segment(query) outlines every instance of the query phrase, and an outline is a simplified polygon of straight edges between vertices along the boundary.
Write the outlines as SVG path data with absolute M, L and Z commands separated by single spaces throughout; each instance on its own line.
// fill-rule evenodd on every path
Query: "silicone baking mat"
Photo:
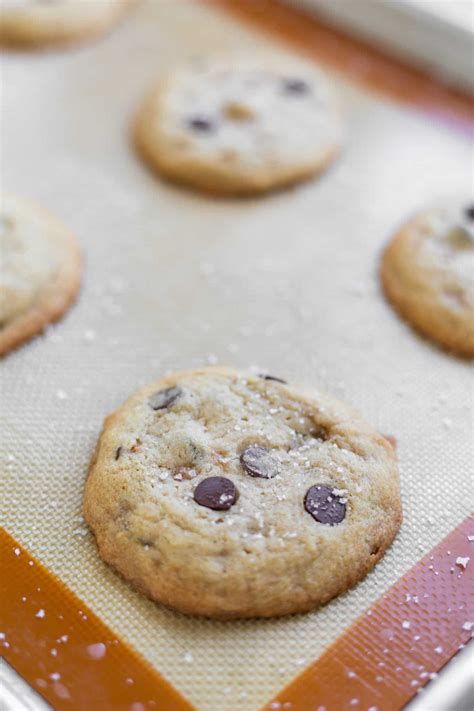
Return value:
M 47 334 L 7 357 L 0 366 L 2 452 L 0 494 L 4 526 L 202 711 L 256 711 L 317 656 L 370 604 L 467 515 L 472 506 L 472 366 L 421 341 L 392 311 L 381 296 L 376 278 L 380 249 L 399 223 L 418 207 L 449 195 L 468 195 L 472 187 L 472 156 L 470 139 L 454 118 L 426 113 L 369 92 L 347 78 L 334 74 L 347 124 L 347 140 L 339 161 L 320 179 L 259 200 L 216 200 L 169 186 L 150 174 L 135 156 L 129 141 L 129 125 L 143 96 L 160 70 L 199 53 L 231 49 L 288 52 L 287 48 L 213 6 L 187 0 L 145 2 L 108 38 L 83 48 L 52 53 L 5 55 L 2 68 L 2 183 L 6 189 L 37 199 L 63 219 L 77 234 L 86 258 L 83 289 L 77 306 Z M 138 387 L 166 371 L 210 362 L 257 367 L 293 380 L 312 383 L 352 402 L 382 431 L 397 436 L 405 519 L 399 537 L 376 570 L 354 589 L 315 613 L 276 620 L 219 623 L 177 615 L 140 597 L 102 563 L 81 516 L 82 490 L 89 460 L 104 416 Z M 362 61 L 349 67 L 353 76 L 364 74 L 368 67 Z

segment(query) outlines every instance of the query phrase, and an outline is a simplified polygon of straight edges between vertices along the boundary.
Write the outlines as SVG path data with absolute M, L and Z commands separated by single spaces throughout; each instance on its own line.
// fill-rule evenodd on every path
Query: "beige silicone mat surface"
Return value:
M 391 310 L 380 294 L 376 273 L 380 250 L 398 224 L 411 212 L 446 195 L 467 195 L 472 187 L 472 152 L 467 138 L 453 128 L 337 80 L 347 124 L 347 141 L 339 161 L 320 179 L 260 200 L 214 200 L 161 183 L 144 168 L 129 145 L 129 122 L 158 70 L 202 52 L 232 48 L 288 51 L 211 7 L 184 0 L 144 2 L 110 37 L 82 48 L 51 53 L 5 55 L 2 70 L 2 186 L 38 200 L 64 220 L 77 234 L 85 255 L 85 278 L 79 302 L 62 322 L 0 363 L 1 423 L 1 506 L 4 525 L 203 711 L 255 711 L 291 679 L 410 566 L 465 517 L 472 506 L 472 366 L 447 355 L 418 338 Z M 352 402 L 383 432 L 397 436 L 405 517 L 400 535 L 382 562 L 358 587 L 315 613 L 278 620 L 219 623 L 177 615 L 140 597 L 102 563 L 81 517 L 81 495 L 88 464 L 103 418 L 139 386 L 171 369 L 216 362 L 243 367 L 255 366 L 286 379 L 312 383 Z

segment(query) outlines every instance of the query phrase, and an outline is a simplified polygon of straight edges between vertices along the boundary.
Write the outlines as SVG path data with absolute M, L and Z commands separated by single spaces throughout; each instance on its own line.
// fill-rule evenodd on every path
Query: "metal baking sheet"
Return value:
M 255 711 L 308 664 L 391 584 L 466 516 L 471 507 L 472 427 L 472 368 L 421 340 L 394 313 L 381 296 L 376 274 L 380 250 L 403 219 L 421 206 L 449 195 L 465 195 L 473 184 L 470 139 L 450 125 L 362 89 L 333 74 L 348 129 L 343 154 L 324 177 L 260 199 L 216 200 L 162 182 L 142 165 L 130 145 L 130 125 L 139 104 L 158 72 L 199 53 L 230 50 L 288 52 L 286 48 L 205 3 L 159 0 L 144 3 L 111 36 L 83 47 L 55 52 L 7 54 L 2 58 L 2 184 L 6 189 L 36 199 L 62 218 L 78 236 L 85 256 L 84 284 L 78 303 L 64 319 L 39 338 L 7 357 L 0 365 L 2 451 L 0 491 L 5 526 L 99 614 L 109 626 L 130 642 L 202 711 Z M 178 615 L 142 598 L 102 563 L 81 516 L 81 497 L 87 466 L 104 417 L 136 388 L 169 370 L 214 362 L 264 369 L 290 380 L 309 382 L 352 402 L 383 432 L 397 436 L 405 519 L 400 534 L 382 562 L 359 586 L 317 612 L 277 620 L 218 623 Z

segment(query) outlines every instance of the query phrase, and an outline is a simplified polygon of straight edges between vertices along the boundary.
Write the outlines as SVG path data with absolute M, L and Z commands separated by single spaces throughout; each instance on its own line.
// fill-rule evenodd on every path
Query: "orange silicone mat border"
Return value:
M 474 518 L 472 514 L 410 570 L 315 661 L 265 706 L 263 710 L 320 711 L 398 711 L 472 638 L 474 627 L 474 556 L 471 564 L 470 555 L 474 550 Z M 0 550 L 3 574 L 0 586 L 0 644 L 2 655 L 23 678 L 57 709 L 104 711 L 115 709 L 171 711 L 196 711 L 140 654 L 119 638 L 72 592 L 0 527 Z
M 220 9 L 265 33 L 275 36 L 309 58 L 331 67 L 351 82 L 428 113 L 432 117 L 448 123 L 452 128 L 472 133 L 474 118 L 474 101 L 463 92 L 438 82 L 427 73 L 386 54 L 365 41 L 349 35 L 329 24 L 323 19 L 286 4 L 280 0 L 198 0 Z
M 465 570 L 454 562 L 457 557 L 470 557 L 468 536 L 474 533 L 473 520 L 471 516 L 415 566 L 366 613 L 338 638 L 323 654 L 265 706 L 264 710 L 317 711 L 367 711 L 397 711 L 442 667 L 473 634 L 463 624 L 474 621 L 471 598 L 473 561 Z M 4 658 L 56 709 L 102 711 L 126 709 L 133 711 L 195 711 L 193 707 L 141 656 L 107 627 L 85 604 L 0 527 L 0 548 L 3 574 L 0 583 L 0 650 Z M 200 0 L 232 13 L 239 18 L 280 37 L 305 54 L 334 68 L 352 81 L 450 122 L 454 130 L 472 128 L 473 102 L 461 93 L 436 83 L 423 73 L 385 56 L 377 50 L 293 9 L 285 7 L 275 0 Z M 420 605 L 420 596 L 414 590 L 425 590 L 428 585 L 431 604 Z M 446 604 L 448 594 L 457 602 Z M 392 630 L 394 634 L 390 640 L 385 630 Z
M 2 573 L 0 583 L 0 654 L 55 710 L 100 711 L 116 710 L 141 711 L 195 711 L 194 707 L 141 656 L 107 627 L 83 602 L 0 526 L 0 557 Z
M 384 594 L 378 601 L 351 626 L 314 662 L 264 707 L 263 711 L 287 710 L 300 711 L 398 711 L 439 672 L 439 671 L 474 635 L 474 515 L 467 518 Z

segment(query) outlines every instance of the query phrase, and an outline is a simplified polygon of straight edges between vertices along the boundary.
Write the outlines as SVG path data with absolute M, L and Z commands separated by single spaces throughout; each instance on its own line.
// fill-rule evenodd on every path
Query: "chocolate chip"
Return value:
M 341 498 L 338 494 L 334 493 L 334 489 L 324 484 L 318 484 L 309 488 L 305 495 L 304 504 L 305 510 L 319 523 L 333 525 L 340 523 L 345 518 L 346 508 L 345 503 L 342 503 Z
M 122 450 L 122 446 L 119 446 L 116 451 L 115 458 L 115 460 L 118 460 L 121 454 Z
M 194 500 L 200 505 L 215 510 L 227 510 L 236 503 L 238 496 L 238 492 L 233 482 L 229 478 L 218 476 L 206 478 L 200 482 L 194 491 Z
M 308 83 L 301 79 L 293 78 L 284 80 L 283 84 L 284 92 L 295 95 L 301 95 L 309 93 L 310 88 Z
M 261 446 L 254 444 L 247 447 L 242 453 L 240 457 L 240 461 L 243 468 L 250 476 L 255 477 L 268 479 L 272 478 L 278 474 L 278 465 L 271 450 Z
M 150 407 L 154 410 L 158 410 L 162 409 L 167 408 L 175 402 L 182 394 L 182 390 L 178 387 L 171 387 L 158 391 L 152 395 L 149 399 L 149 403 Z
M 474 220 L 474 204 L 472 205 L 471 205 L 465 209 L 465 214 L 466 218 L 470 220 Z
M 260 377 L 265 380 L 273 381 L 278 382 L 283 384 L 287 384 L 287 381 L 284 380 L 278 377 L 267 374 L 259 374 L 259 378 Z
M 197 116 L 190 119 L 188 123 L 191 128 L 196 131 L 205 133 L 206 132 L 210 132 L 214 130 L 215 124 L 209 119 L 205 117 L 201 116 Z

